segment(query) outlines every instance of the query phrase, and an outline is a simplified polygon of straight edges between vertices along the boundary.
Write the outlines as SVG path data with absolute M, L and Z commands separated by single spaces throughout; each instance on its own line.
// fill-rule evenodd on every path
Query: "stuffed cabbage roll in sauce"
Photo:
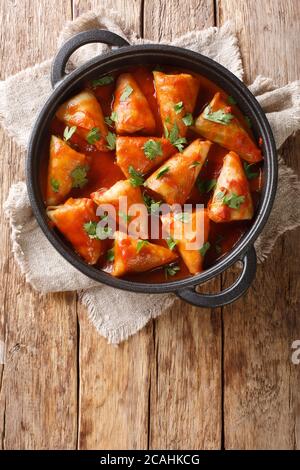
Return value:
M 220 92 L 217 92 L 210 103 L 204 110 L 196 120 L 194 127 L 197 133 L 229 150 L 234 151 L 239 154 L 241 158 L 251 163 L 259 162 L 262 158 L 261 152 L 247 132 L 233 113 L 232 109 L 222 96 Z
M 104 118 L 100 104 L 94 95 L 91 91 L 85 90 L 70 99 L 61 105 L 56 113 L 57 118 L 68 126 L 71 127 L 76 126 L 76 133 L 81 137 L 85 139 L 87 143 L 95 146 L 100 151 L 109 151 L 107 139 L 108 130 Z
M 63 140 L 53 135 L 51 136 L 50 145 L 48 170 L 47 183 L 47 190 L 46 199 L 47 205 L 55 205 L 61 203 L 74 187 L 83 187 L 87 181 L 86 175 L 88 170 L 87 158 L 85 154 L 80 153 L 73 149 Z M 83 176 L 79 182 L 78 178 L 79 173 Z
M 188 197 L 194 185 L 207 156 L 209 150 L 211 146 L 211 142 L 207 141 L 203 141 L 196 139 L 181 153 L 176 154 L 168 160 L 149 177 L 145 182 L 145 186 L 161 196 L 167 203 L 171 205 L 175 203 L 184 204 Z
M 194 210 L 193 213 L 171 213 L 161 216 L 163 227 L 164 229 L 173 241 L 190 273 L 195 274 L 201 272 L 203 269 L 203 263 L 205 254 L 209 246 L 208 242 L 207 242 L 209 234 L 209 223 L 210 223 L 207 210 L 202 208 Z M 199 240 L 196 239 L 196 233 L 199 238 Z
M 94 203 L 91 199 L 87 198 L 70 198 L 62 205 L 48 207 L 47 214 L 50 219 L 58 229 L 72 245 L 75 251 L 89 264 L 96 264 L 100 256 L 103 252 L 105 244 L 94 235 L 91 236 L 91 230 L 88 230 L 92 223 L 95 228 L 99 219 L 96 215 Z
M 116 140 L 116 155 L 117 163 L 127 177 L 130 177 L 130 168 L 134 168 L 134 170 L 142 174 L 146 174 L 160 165 L 164 161 L 176 152 L 178 151 L 170 142 L 168 139 L 155 137 L 123 136 L 125 137 L 119 136 Z
M 153 72 L 157 98 L 162 122 L 167 135 L 173 130 L 175 125 L 178 130 L 179 137 L 185 137 L 189 126 L 192 122 L 192 114 L 194 110 L 199 90 L 199 79 L 192 75 L 185 73 L 171 74 L 167 74 L 157 71 Z
M 136 239 L 117 230 L 115 233 L 114 252 L 114 259 L 112 275 L 119 277 L 125 274 L 143 272 L 174 262 L 178 257 L 174 252 L 162 246 L 151 243 L 146 240 Z
M 124 73 L 119 76 L 116 83 L 115 98 L 113 108 L 115 119 L 116 132 L 119 134 L 130 134 L 138 132 L 148 135 L 154 134 L 156 129 L 156 122 L 146 98 L 140 89 L 136 81 L 130 73 Z
M 242 163 L 238 155 L 234 152 L 229 152 L 224 158 L 224 163 L 220 174 L 211 200 L 208 205 L 209 217 L 215 222 L 229 222 L 239 220 L 245 220 L 253 218 L 253 205 L 248 182 Z

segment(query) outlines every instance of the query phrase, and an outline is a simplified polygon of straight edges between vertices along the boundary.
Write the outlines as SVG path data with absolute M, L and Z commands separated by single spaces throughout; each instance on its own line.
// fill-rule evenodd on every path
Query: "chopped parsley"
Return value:
M 77 126 L 74 126 L 70 127 L 66 126 L 64 130 L 63 136 L 65 141 L 68 141 L 76 131 L 77 130 Z
M 88 181 L 87 176 L 88 167 L 86 166 L 78 166 L 71 172 L 72 184 L 72 188 L 81 188 L 85 186 Z
M 170 250 L 174 250 L 175 246 L 176 248 L 177 243 L 170 235 L 166 240 L 168 246 Z
M 251 164 L 244 162 L 243 164 L 246 175 L 248 180 L 250 180 L 254 179 L 258 176 L 258 172 L 253 172 L 251 169 L 251 165 L 252 167 L 253 163 Z
M 126 85 L 126 86 L 120 98 L 121 103 L 122 102 L 126 101 L 128 97 L 132 94 L 133 90 L 133 89 L 130 85 Z
M 245 196 L 241 195 L 241 196 L 236 195 L 235 193 L 230 193 L 232 194 L 225 195 L 223 199 L 223 204 L 224 204 L 233 209 L 239 209 L 240 205 L 245 202 Z
M 58 180 L 52 177 L 50 180 L 51 187 L 54 192 L 58 192 L 60 187 L 60 184 Z
M 215 179 L 204 180 L 198 179 L 196 185 L 197 183 L 197 187 L 201 194 L 202 193 L 208 193 L 216 186 L 217 180 Z
M 130 176 L 130 182 L 133 187 L 143 186 L 144 180 L 143 174 L 135 170 L 133 166 L 131 164 L 128 169 Z
M 217 193 L 215 197 L 216 200 L 219 201 L 223 199 L 225 195 L 225 192 L 221 191 Z
M 194 161 L 190 166 L 190 168 L 192 168 L 196 167 L 200 165 L 200 162 L 198 161 Z
M 152 160 L 153 160 L 158 156 L 162 156 L 163 154 L 161 143 L 161 142 L 153 140 L 154 139 L 148 139 L 150 140 L 146 141 L 143 147 L 144 153 L 147 159 Z
M 116 134 L 111 132 L 108 132 L 107 136 L 106 134 L 106 140 L 108 144 L 107 147 L 110 150 L 114 150 L 116 147 Z
M 194 119 L 193 121 L 193 117 L 191 113 L 189 113 L 185 115 L 182 119 L 182 120 L 186 126 L 190 126 L 193 125 Z
M 236 105 L 237 103 L 237 102 L 232 96 L 228 96 L 227 101 L 229 105 Z
M 143 195 L 144 202 L 147 208 L 149 214 L 156 214 L 159 210 L 160 204 L 161 206 L 161 201 L 156 201 L 150 197 L 147 193 L 144 192 Z
M 110 84 L 114 81 L 114 78 L 115 77 L 107 75 L 109 76 L 104 76 L 98 79 L 93 80 L 92 83 L 92 87 L 95 88 L 98 86 L 104 86 Z
M 83 228 L 90 238 L 95 239 L 97 238 L 96 230 L 97 228 L 97 221 L 90 221 L 84 224 L 83 223 Z
M 107 261 L 111 262 L 114 261 L 114 249 L 112 248 L 108 250 L 106 254 L 106 257 Z
M 139 253 L 142 249 L 145 246 L 149 244 L 150 243 L 146 240 L 138 240 L 136 248 L 137 253 Z
M 113 111 L 110 116 L 106 116 L 104 119 L 105 123 L 110 127 L 113 127 L 113 123 L 116 122 L 117 122 L 117 113 L 114 111 Z
M 98 239 L 100 240 L 104 240 L 110 237 L 112 233 L 112 228 L 107 226 L 103 227 L 101 225 L 97 225 L 96 230 L 96 234 Z
M 213 113 L 209 104 L 205 109 L 203 115 L 205 119 L 218 123 L 225 125 L 229 124 L 232 119 L 233 119 L 234 115 L 221 109 L 214 112 Z
M 206 253 L 209 249 L 210 248 L 210 244 L 209 242 L 205 242 L 201 248 L 200 247 L 199 251 L 201 255 L 202 256 L 204 257 Z
M 101 136 L 100 132 L 98 127 L 95 127 L 91 129 L 87 135 L 86 139 L 89 144 L 95 144 L 95 142 L 100 140 Z
M 168 266 L 164 268 L 165 276 L 165 277 L 167 280 L 169 276 L 173 276 L 177 274 L 176 273 L 180 271 L 180 267 L 177 265 L 173 265 L 175 266 Z
M 170 132 L 168 132 L 168 137 L 171 143 L 181 152 L 183 151 L 184 146 L 187 142 L 186 138 L 182 137 L 179 137 L 179 130 L 177 125 L 176 122 L 175 122 Z
M 113 111 L 112 112 L 110 118 L 112 121 L 117 122 L 117 112 Z
M 174 214 L 174 219 L 183 223 L 187 223 L 189 222 L 191 218 L 191 214 L 188 212 L 179 212 Z
M 182 111 L 183 107 L 183 102 L 181 101 L 177 103 L 174 106 L 175 113 L 178 114 Z
M 168 173 L 170 168 L 166 166 L 166 167 L 161 168 L 158 172 L 156 176 L 156 179 L 159 179 L 167 173 Z

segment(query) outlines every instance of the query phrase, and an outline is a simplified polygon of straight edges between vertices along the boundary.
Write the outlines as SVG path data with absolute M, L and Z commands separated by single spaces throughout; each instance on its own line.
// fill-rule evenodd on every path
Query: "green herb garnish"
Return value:
M 241 196 L 236 195 L 235 193 L 230 193 L 232 194 L 225 195 L 223 199 L 223 204 L 224 204 L 233 209 L 239 209 L 240 205 L 245 202 L 245 196 L 241 195 Z
M 92 87 L 95 88 L 98 86 L 104 86 L 109 84 L 113 82 L 114 81 L 114 77 L 112 76 L 105 76 L 100 78 L 92 81 Z
M 166 280 L 169 276 L 173 276 L 177 274 L 176 273 L 180 271 L 180 267 L 176 265 L 172 266 L 168 266 L 164 268 L 165 276 Z
M 116 147 L 116 134 L 111 132 L 108 132 L 107 136 L 106 134 L 106 140 L 108 144 L 107 147 L 110 150 L 114 150 Z
M 163 168 L 159 170 L 156 176 L 156 179 L 159 179 L 167 173 L 169 172 L 169 167 L 163 167 Z
M 209 242 L 205 242 L 201 248 L 199 250 L 200 254 L 204 257 L 206 253 L 210 247 L 210 243 Z
M 104 240 L 110 237 L 112 233 L 112 228 L 107 226 L 103 227 L 101 225 L 97 225 L 96 230 L 96 234 L 98 239 L 100 240 Z
M 50 180 L 51 187 L 54 192 L 58 192 L 60 187 L 60 184 L 58 180 L 52 177 Z
M 246 175 L 248 180 L 250 180 L 254 179 L 258 176 L 258 172 L 253 172 L 251 169 L 251 165 L 252 167 L 253 163 L 251 164 L 244 162 L 243 164 Z
M 121 211 L 118 212 L 120 213 L 118 213 L 120 217 L 125 221 L 123 222 L 130 222 L 130 221 L 132 218 L 133 217 Z
M 159 209 L 161 202 L 162 201 L 156 201 L 150 197 L 147 193 L 144 192 L 143 195 L 144 202 L 147 208 L 149 214 L 156 214 L 159 210 Z
M 182 119 L 182 120 L 186 126 L 190 126 L 193 125 L 194 119 L 193 121 L 193 117 L 191 113 L 189 113 L 185 115 Z
M 77 126 L 73 126 L 69 128 L 67 125 L 64 130 L 63 136 L 65 141 L 68 141 L 76 131 L 77 130 Z
M 234 115 L 221 109 L 214 112 L 211 111 L 211 108 L 209 104 L 205 109 L 203 115 L 205 119 L 218 123 L 225 125 L 229 124 L 230 122 L 234 117 Z
M 192 168 L 196 167 L 200 165 L 200 162 L 199 161 L 195 161 L 188 167 Z
M 177 125 L 176 122 L 175 122 L 170 132 L 168 137 L 171 143 L 181 152 L 183 151 L 184 146 L 187 142 L 186 138 L 182 137 L 179 137 L 179 130 Z
M 128 97 L 132 94 L 133 90 L 133 89 L 130 85 L 126 85 L 126 86 L 120 98 L 121 103 L 122 102 L 126 101 Z
M 88 181 L 87 176 L 88 167 L 86 166 L 78 166 L 71 172 L 72 184 L 72 188 L 81 188 L 85 186 Z
M 117 112 L 113 111 L 112 112 L 110 118 L 112 121 L 117 122 Z
M 202 180 L 198 179 L 196 184 L 198 189 L 201 193 L 209 193 L 216 185 L 217 181 L 216 179 Z
M 138 240 L 136 248 L 137 253 L 139 253 L 142 249 L 145 246 L 149 244 L 150 243 L 146 240 Z
M 228 104 L 232 105 L 236 105 L 237 103 L 235 99 L 231 96 L 228 96 L 227 100 Z
M 101 136 L 99 129 L 100 128 L 95 127 L 91 129 L 87 135 L 86 139 L 88 143 L 93 145 L 96 142 L 100 140 Z
M 176 248 L 177 243 L 170 235 L 166 240 L 167 243 L 170 250 L 174 250 L 175 246 Z
M 83 225 L 83 227 L 85 231 L 89 236 L 89 237 L 93 239 L 97 238 L 97 236 L 96 231 L 98 222 L 96 221 L 89 221 Z
M 128 170 L 130 175 L 130 182 L 133 187 L 143 186 L 144 180 L 143 174 L 135 170 L 133 166 L 129 166 Z
M 182 111 L 183 107 L 183 102 L 181 101 L 177 103 L 174 106 L 175 113 L 178 114 Z
M 111 262 L 114 261 L 114 249 L 112 248 L 108 250 L 106 254 L 106 257 L 107 261 Z
M 219 201 L 223 199 L 225 195 L 225 192 L 221 191 L 217 193 L 215 197 L 216 200 Z
M 147 159 L 152 160 L 153 160 L 158 156 L 162 156 L 163 154 L 161 143 L 161 142 L 151 139 L 147 141 L 146 141 L 143 147 L 144 153 Z

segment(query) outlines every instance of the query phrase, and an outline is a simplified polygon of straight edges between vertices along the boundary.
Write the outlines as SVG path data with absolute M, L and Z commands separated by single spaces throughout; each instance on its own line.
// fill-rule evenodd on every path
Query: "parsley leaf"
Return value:
M 58 192 L 60 187 L 60 184 L 58 180 L 52 177 L 50 180 L 51 187 L 54 192 Z
M 210 243 L 209 242 L 205 242 L 201 248 L 199 250 L 200 254 L 204 257 L 206 253 L 210 247 Z
M 113 123 L 116 122 L 117 122 L 117 113 L 114 111 L 113 110 L 110 116 L 106 116 L 104 119 L 105 122 L 108 126 L 113 127 Z
M 179 137 L 179 130 L 177 125 L 176 122 L 175 122 L 170 132 L 168 132 L 168 137 L 171 143 L 181 152 L 183 151 L 183 145 L 187 143 L 187 142 L 186 138 L 182 137 Z
M 93 239 L 97 238 L 96 230 L 98 221 L 90 221 L 84 224 L 83 223 L 83 227 L 85 231 L 89 236 L 89 237 Z
M 178 114 L 182 111 L 183 107 L 183 102 L 181 101 L 177 103 L 174 106 L 175 113 Z
M 189 167 L 189 168 L 193 168 L 199 166 L 200 164 L 200 162 L 195 160 Z
M 123 222 L 130 222 L 130 221 L 132 218 L 133 217 L 121 211 L 118 212 L 118 213 L 120 217 L 125 221 Z
M 225 192 L 221 191 L 217 193 L 215 197 L 216 200 L 219 201 L 223 199 L 225 195 Z
M 114 249 L 112 248 L 108 250 L 106 254 L 106 257 L 107 261 L 111 262 L 114 261 Z
M 159 179 L 167 173 L 168 173 L 169 169 L 169 167 L 163 167 L 163 168 L 159 170 L 156 176 L 156 179 Z
M 176 247 L 177 243 L 171 236 L 167 238 L 166 241 L 170 250 L 172 250 Z
M 228 113 L 221 109 L 214 112 L 211 111 L 211 108 L 209 104 L 205 109 L 203 115 L 205 119 L 221 124 L 225 125 L 229 124 L 232 119 L 233 119 L 234 115 L 228 112 Z
M 88 181 L 87 176 L 88 167 L 84 166 L 78 166 L 71 172 L 72 182 L 72 188 L 81 188 L 85 186 Z
M 93 145 L 95 142 L 100 140 L 101 135 L 99 129 L 100 128 L 95 127 L 91 129 L 87 135 L 86 139 L 88 143 Z
M 197 182 L 197 186 L 198 190 L 202 193 L 207 193 L 211 191 L 216 185 L 217 181 L 216 179 L 202 180 L 198 179 Z
M 107 147 L 110 150 L 114 150 L 116 147 L 116 134 L 111 132 L 108 132 L 107 136 L 106 134 L 106 140 L 108 144 Z
M 245 202 L 245 196 L 241 195 L 241 196 L 236 195 L 235 193 L 230 193 L 232 194 L 225 195 L 223 199 L 223 204 L 224 204 L 233 209 L 239 209 L 240 205 Z
M 231 96 L 228 96 L 227 100 L 228 104 L 232 105 L 236 105 L 237 103 L 235 99 Z
M 149 214 L 156 214 L 159 210 L 160 204 L 161 206 L 161 201 L 156 201 L 150 197 L 147 193 L 144 192 L 143 195 L 144 202 L 147 208 Z
M 105 122 L 109 127 L 113 127 L 113 122 L 109 116 L 106 116 L 104 119 Z
M 113 82 L 114 81 L 114 77 L 108 75 L 92 81 L 92 87 L 95 88 L 98 86 L 104 86 L 109 84 Z
M 142 249 L 145 246 L 149 244 L 150 243 L 146 240 L 138 240 L 136 248 L 137 253 L 139 253 Z
M 191 215 L 189 212 L 179 212 L 174 214 L 174 219 L 183 223 L 188 223 L 190 221 Z
M 110 237 L 112 233 L 112 228 L 108 226 L 102 227 L 101 225 L 97 225 L 96 230 L 96 234 L 98 239 L 100 240 L 104 240 Z
M 158 156 L 162 156 L 163 154 L 161 143 L 161 142 L 151 139 L 147 141 L 146 141 L 143 147 L 144 153 L 147 159 L 152 160 L 153 160 Z
M 189 113 L 185 115 L 182 119 L 182 120 L 186 126 L 190 126 L 193 125 L 194 119 L 193 121 L 193 117 L 191 113 Z
M 175 266 L 168 266 L 164 268 L 165 273 L 165 277 L 167 280 L 169 276 L 173 276 L 177 274 L 176 273 L 180 271 L 180 267 L 177 265 L 173 265 Z
M 110 118 L 112 121 L 117 122 L 117 113 L 116 111 L 112 111 Z
M 251 169 L 251 165 L 252 167 L 253 163 L 251 164 L 244 162 L 243 164 L 246 175 L 248 180 L 250 180 L 254 179 L 258 176 L 258 172 L 253 172 Z
M 68 141 L 76 131 L 77 130 L 77 126 L 73 126 L 69 128 L 67 125 L 64 130 L 63 136 L 65 141 Z
M 130 85 L 126 85 L 126 86 L 120 98 L 121 103 L 122 102 L 126 101 L 129 96 L 130 96 L 133 91 L 133 89 Z
M 135 170 L 133 166 L 131 164 L 128 169 L 130 176 L 130 182 L 133 187 L 143 186 L 144 180 L 143 174 Z

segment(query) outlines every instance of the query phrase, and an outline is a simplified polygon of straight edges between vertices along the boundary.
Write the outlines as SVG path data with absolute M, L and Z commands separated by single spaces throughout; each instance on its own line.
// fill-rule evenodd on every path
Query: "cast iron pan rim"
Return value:
M 162 45 L 142 45 L 140 46 L 126 46 L 118 50 L 93 58 L 64 78 L 57 86 L 45 104 L 39 115 L 33 128 L 29 144 L 26 168 L 27 185 L 31 206 L 39 224 L 49 241 L 67 261 L 84 274 L 97 281 L 124 290 L 142 293 L 158 293 L 175 292 L 184 288 L 198 285 L 219 274 L 242 258 L 261 232 L 269 216 L 275 197 L 277 182 L 277 156 L 275 143 L 269 123 L 263 111 L 255 98 L 241 81 L 223 66 L 208 58 L 198 53 L 172 46 Z M 144 53 L 156 54 L 158 64 L 161 58 L 167 57 L 190 59 L 198 65 L 207 69 L 212 69 L 220 74 L 226 83 L 225 89 L 231 87 L 233 95 L 238 95 L 248 106 L 260 127 L 265 140 L 265 154 L 269 156 L 264 160 L 267 165 L 267 177 L 262 195 L 259 211 L 252 227 L 230 252 L 212 267 L 202 273 L 185 279 L 158 284 L 142 283 L 116 278 L 107 273 L 87 264 L 67 246 L 62 244 L 60 237 L 48 227 L 44 204 L 38 189 L 38 183 L 33 160 L 33 156 L 40 143 L 40 131 L 44 122 L 55 109 L 62 95 L 70 86 L 80 82 L 85 74 L 89 74 L 95 69 L 108 64 L 112 68 L 117 67 L 119 61 L 129 55 L 141 56 L 141 62 L 146 62 Z M 118 66 L 123 67 L 124 63 Z

